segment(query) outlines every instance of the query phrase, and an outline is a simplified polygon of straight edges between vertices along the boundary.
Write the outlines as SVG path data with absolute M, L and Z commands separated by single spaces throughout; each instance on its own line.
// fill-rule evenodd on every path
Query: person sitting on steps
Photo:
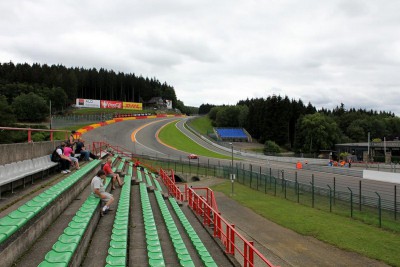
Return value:
M 124 184 L 124 182 L 122 182 L 120 177 L 119 174 L 114 173 L 112 170 L 111 166 L 112 162 L 112 158 L 110 157 L 108 158 L 107 159 L 106 163 L 103 167 L 103 170 L 105 173 L 107 177 L 111 177 L 112 179 L 112 189 L 116 189 L 115 186 L 116 182 L 117 184 L 117 181 L 121 188 Z
M 59 162 L 60 164 L 61 169 L 61 173 L 64 174 L 71 172 L 69 169 L 70 168 L 71 160 L 71 159 L 64 154 L 64 149 L 66 145 L 65 141 L 64 143 L 63 141 L 60 146 L 59 146 L 54 150 L 52 154 L 51 159 L 54 162 Z
M 65 156 L 69 157 L 69 158 L 74 165 L 74 167 L 78 170 L 80 169 L 79 162 L 77 158 L 72 155 L 73 149 L 72 150 L 72 145 L 67 145 L 64 147 L 64 151 L 63 151 Z
M 113 195 L 105 191 L 104 185 L 106 180 L 106 175 L 104 171 L 103 170 L 99 170 L 96 176 L 92 179 L 91 184 L 91 190 L 94 195 L 102 200 L 105 204 L 101 209 L 101 216 L 108 213 L 110 210 L 111 212 L 110 205 L 114 202 L 114 198 Z
M 97 159 L 98 158 L 97 156 L 93 154 L 87 149 L 86 148 L 84 142 L 86 141 L 82 138 L 79 138 L 77 143 L 76 144 L 75 154 L 81 154 L 80 159 L 84 159 L 85 161 L 89 161 L 93 159 Z

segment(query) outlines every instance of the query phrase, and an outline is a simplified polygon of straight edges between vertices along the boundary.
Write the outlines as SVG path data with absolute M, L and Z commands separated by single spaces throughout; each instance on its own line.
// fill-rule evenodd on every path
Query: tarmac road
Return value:
M 125 121 L 103 127 L 97 128 L 85 134 L 85 137 L 90 145 L 92 140 L 103 140 L 112 144 L 123 147 L 135 154 L 142 154 L 151 156 L 155 158 L 162 157 L 177 160 L 188 161 L 187 157 L 188 153 L 177 150 L 163 145 L 158 142 L 155 137 L 158 130 L 163 126 L 173 121 L 178 121 L 177 128 L 198 144 L 218 153 L 229 156 L 233 155 L 231 149 L 214 144 L 210 144 L 205 138 L 201 138 L 184 127 L 187 118 L 161 118 L 159 119 L 152 119 Z M 333 188 L 335 183 L 336 191 L 350 193 L 349 187 L 356 196 L 354 201 L 357 202 L 361 184 L 361 196 L 375 199 L 377 196 L 375 192 L 379 193 L 382 198 L 382 202 L 385 206 L 393 209 L 394 189 L 395 184 L 359 178 L 347 175 L 335 174 L 327 172 L 303 169 L 297 170 L 294 163 L 271 161 L 266 157 L 261 157 L 257 155 L 252 156 L 247 153 L 244 155 L 239 154 L 239 151 L 234 151 L 234 165 L 249 171 L 251 166 L 254 171 L 259 171 L 260 167 L 262 173 L 268 174 L 272 170 L 275 177 L 282 177 L 282 170 L 286 180 L 295 181 L 296 177 L 299 183 L 310 185 L 314 175 L 314 186 L 328 190 L 328 184 Z M 199 162 L 205 164 L 209 162 L 212 165 L 222 165 L 231 166 L 231 160 L 208 158 L 200 155 Z M 136 141 L 132 141 L 131 136 L 134 131 L 141 128 L 135 135 Z M 399 194 L 400 182 L 397 185 L 397 194 Z
M 216 194 L 219 207 L 225 218 L 235 223 L 238 230 L 254 241 L 261 252 L 269 258 L 274 259 L 274 263 L 284 266 L 386 266 L 380 262 L 366 258 L 355 253 L 343 251 L 310 237 L 302 236 L 268 221 L 248 209 L 241 206 L 231 199 L 221 194 Z M 184 118 L 169 118 L 167 119 L 137 120 L 121 122 L 92 130 L 84 135 L 87 142 L 103 140 L 117 146 L 124 147 L 136 154 L 144 154 L 156 157 L 166 157 L 187 159 L 187 153 L 167 147 L 157 142 L 155 136 L 160 127 L 174 120 L 179 119 L 178 128 L 190 136 L 196 142 L 222 154 L 231 155 L 231 151 L 227 149 L 215 148 L 183 127 Z M 345 188 L 351 186 L 357 189 L 359 178 L 305 170 L 297 171 L 293 164 L 267 161 L 262 159 L 242 159 L 241 164 L 250 164 L 262 166 L 263 171 L 267 172 L 269 168 L 284 169 L 286 179 L 297 174 L 298 180 L 307 183 L 312 180 L 310 175 L 314 174 L 316 183 L 325 186 L 336 177 L 337 186 Z M 389 192 L 393 184 L 363 181 L 363 186 L 369 186 L 372 190 L 378 188 Z M 210 160 L 210 164 L 218 164 L 218 161 L 222 161 L 228 165 L 230 160 L 218 160 L 201 157 L 201 163 Z M 135 134 L 136 142 L 132 142 L 131 136 L 134 130 L 144 127 Z M 235 162 L 239 155 L 235 155 Z

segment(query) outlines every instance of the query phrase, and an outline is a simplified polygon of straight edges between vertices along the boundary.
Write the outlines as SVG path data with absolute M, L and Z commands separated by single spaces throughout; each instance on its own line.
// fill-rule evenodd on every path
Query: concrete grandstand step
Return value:
M 79 209 L 90 193 L 90 187 L 86 185 L 86 187 L 79 195 L 60 215 L 51 225 L 47 230 L 32 246 L 15 264 L 15 266 L 38 266 L 44 259 L 46 253 L 50 250 L 57 239 L 62 233 L 74 216 L 74 215 Z
M 20 229 L 8 225 L 4 227 L 14 229 L 15 233 L 10 236 L 1 244 L 0 255 L 3 264 L 8 265 L 15 261 L 19 257 L 31 246 L 61 213 L 82 190 L 90 181 L 87 179 L 81 179 L 83 175 L 89 174 L 95 171 L 95 167 L 100 163 L 97 161 L 93 161 L 87 167 L 75 172 L 50 188 L 44 191 L 16 209 L 7 215 L 12 218 L 16 216 L 22 212 L 27 214 L 26 221 Z M 55 201 L 49 202 L 52 198 Z M 59 196 L 55 200 L 55 195 Z M 5 216 L 0 220 L 5 220 Z
M 100 199 L 95 197 L 93 194 L 89 194 L 85 201 L 81 206 L 51 249 L 45 256 L 45 258 L 39 266 L 49 266 L 54 264 L 58 265 L 71 266 L 69 265 L 75 266 L 80 265 L 83 259 L 85 252 L 93 233 L 95 231 L 100 215 L 99 216 Z M 110 184 L 110 179 L 108 178 L 105 185 L 106 189 Z

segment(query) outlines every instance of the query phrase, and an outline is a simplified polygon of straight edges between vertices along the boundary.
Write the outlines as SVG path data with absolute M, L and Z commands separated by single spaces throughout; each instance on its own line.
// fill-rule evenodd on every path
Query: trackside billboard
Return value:
M 76 107 L 94 108 L 100 108 L 100 100 L 87 99 L 77 98 L 76 101 Z
M 128 102 L 117 101 L 107 100 L 99 100 L 87 99 L 77 98 L 76 101 L 76 107 L 85 108 L 92 108 L 113 109 L 121 109 L 138 110 L 142 110 L 142 103 Z
M 142 110 L 142 103 L 128 102 L 123 102 L 123 109 L 138 110 Z
M 104 100 L 100 100 L 101 104 L 100 103 L 101 108 L 116 109 L 122 109 L 122 102 L 120 101 L 114 101 Z

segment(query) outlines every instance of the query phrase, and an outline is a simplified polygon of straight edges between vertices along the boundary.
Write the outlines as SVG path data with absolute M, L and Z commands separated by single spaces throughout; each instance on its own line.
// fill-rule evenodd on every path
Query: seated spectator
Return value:
M 109 211 L 111 211 L 110 206 L 113 202 L 114 200 L 113 195 L 105 191 L 104 185 L 106 177 L 105 173 L 103 170 L 99 170 L 96 176 L 92 179 L 91 184 L 91 190 L 94 195 L 102 200 L 105 204 L 103 208 L 101 208 L 101 217 Z
M 134 164 L 134 168 L 135 166 L 136 168 L 140 166 L 141 163 L 137 158 Z
M 67 146 L 71 146 L 73 149 L 73 147 L 77 142 L 74 135 L 76 134 L 76 131 L 73 130 L 73 132 L 72 130 L 68 140 L 67 141 Z
M 103 170 L 105 173 L 107 177 L 111 177 L 112 179 L 112 189 L 116 190 L 115 185 L 117 182 L 121 188 L 124 184 L 125 183 L 121 181 L 119 174 L 114 173 L 112 170 L 111 166 L 112 162 L 112 158 L 110 157 L 108 158 L 107 159 L 106 163 L 103 167 Z
M 71 160 L 70 161 L 69 157 L 65 156 L 63 151 L 66 145 L 65 141 L 64 143 L 63 141 L 60 146 L 59 146 L 53 151 L 51 159 L 54 162 L 59 162 L 61 167 L 61 173 L 65 174 L 71 172 L 70 169 L 69 171 Z
M 79 138 L 77 143 L 76 144 L 75 154 L 80 154 L 80 159 L 82 159 L 86 161 L 90 161 L 91 159 L 95 159 L 99 158 L 97 156 L 93 154 L 87 149 L 86 148 L 84 142 L 86 141 L 82 138 Z
M 75 168 L 79 170 L 80 168 L 78 158 L 72 156 L 72 150 L 73 152 L 72 145 L 68 145 L 64 147 L 64 151 L 63 151 L 65 156 L 69 157 L 69 158 L 73 164 L 74 164 Z

